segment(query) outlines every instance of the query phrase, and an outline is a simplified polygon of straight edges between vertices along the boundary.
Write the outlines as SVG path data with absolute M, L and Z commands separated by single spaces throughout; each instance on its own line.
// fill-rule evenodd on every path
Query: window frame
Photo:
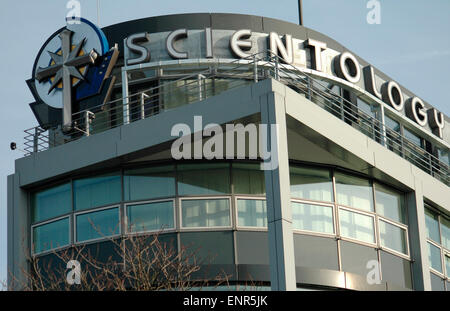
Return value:
M 99 241 L 105 240 L 112 239 L 122 236 L 122 221 L 121 204 L 115 204 L 109 206 L 97 208 L 95 209 L 91 209 L 87 211 L 83 210 L 84 211 L 74 212 L 74 215 L 73 213 L 74 221 L 73 230 L 74 234 L 73 239 L 73 245 L 87 244 Z M 119 233 L 112 235 L 104 236 L 97 238 L 80 241 L 78 241 L 77 236 L 77 218 L 79 215 L 93 213 L 102 211 L 104 210 L 113 209 L 117 208 L 119 216 L 119 224 L 118 222 Z
M 232 211 L 233 211 L 231 195 L 227 196 L 208 196 L 186 197 L 178 197 L 179 215 L 179 225 L 180 231 L 217 231 L 217 229 L 228 229 L 232 230 L 234 226 L 233 214 Z M 230 224 L 227 226 L 223 226 L 201 227 L 184 227 L 182 219 L 183 217 L 182 211 L 183 206 L 182 205 L 182 201 L 193 200 L 217 200 L 220 199 L 227 199 L 229 203 L 229 214 Z
M 70 215 L 59 216 L 59 217 L 48 220 L 35 224 L 31 225 L 31 233 L 30 248 L 32 256 L 33 257 L 51 253 L 57 251 L 70 247 L 73 245 L 74 236 L 72 234 L 72 215 L 68 214 Z M 66 218 L 70 219 L 69 220 L 68 237 L 69 237 L 67 246 L 65 245 L 39 252 L 35 252 L 34 241 L 34 228 L 42 226 L 51 223 L 59 221 Z
M 346 206 L 341 205 L 337 205 L 337 212 L 339 220 L 339 232 L 337 236 L 340 239 L 346 241 L 357 243 L 368 246 L 374 248 L 378 248 L 377 240 L 377 236 L 376 215 L 369 212 L 351 208 Z M 369 242 L 356 239 L 349 237 L 343 236 L 341 233 L 340 217 L 339 213 L 341 209 L 354 213 L 361 214 L 361 215 L 371 217 L 373 222 L 373 226 L 374 232 L 373 236 L 374 238 L 374 242 Z
M 336 219 L 335 212 L 335 204 L 333 203 L 327 203 L 320 201 L 314 201 L 298 199 L 293 199 L 293 198 L 290 200 L 292 204 L 292 202 L 310 205 L 314 205 L 327 207 L 331 207 L 332 211 L 333 225 L 333 233 L 327 233 L 308 230 L 296 229 L 292 228 L 293 233 L 298 233 L 302 234 L 318 236 L 331 238 L 335 238 L 337 235 Z M 292 213 L 292 206 L 291 208 L 291 215 Z
M 130 202 L 124 203 L 124 234 L 137 235 L 144 233 L 152 233 L 159 232 L 164 233 L 175 232 L 177 228 L 176 205 L 176 198 L 169 198 L 167 199 L 161 199 L 142 201 L 134 202 Z M 173 228 L 167 228 L 155 230 L 150 230 L 130 231 L 128 224 L 129 224 L 128 209 L 129 206 L 143 205 L 146 204 L 158 203 L 161 202 L 172 202 L 173 218 Z
M 376 215 L 378 228 L 377 230 L 378 234 L 378 240 L 380 244 L 379 247 L 381 250 L 392 253 L 395 255 L 402 257 L 402 258 L 410 260 L 411 259 L 410 255 L 409 234 L 408 226 L 394 221 L 385 217 Z M 381 244 L 381 233 L 379 229 L 379 224 L 380 220 L 387 223 L 404 230 L 405 238 L 405 242 L 406 254 L 393 249 L 388 247 Z
M 234 195 L 234 200 L 233 198 L 234 204 L 234 208 L 236 217 L 235 220 L 235 226 L 237 230 L 257 231 L 268 232 L 268 226 L 266 227 L 242 226 L 239 225 L 239 221 L 238 200 L 248 200 L 265 201 L 266 203 L 266 216 L 268 215 L 267 206 L 267 201 L 266 197 L 262 197 L 239 195 Z

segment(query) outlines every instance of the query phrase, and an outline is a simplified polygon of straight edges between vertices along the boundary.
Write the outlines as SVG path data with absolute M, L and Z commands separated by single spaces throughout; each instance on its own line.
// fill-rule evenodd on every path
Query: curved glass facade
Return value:
M 216 264 L 235 264 L 233 253 L 241 252 L 232 235 L 241 232 L 247 237 L 251 232 L 267 235 L 267 210 L 265 192 L 264 171 L 260 171 L 260 163 L 238 162 L 218 162 L 214 163 L 192 162 L 190 163 L 148 164 L 119 170 L 93 177 L 76 179 L 33 193 L 31 201 L 33 254 L 44 254 L 54 249 L 79 243 L 98 241 L 128 233 L 159 232 L 168 233 L 179 232 L 180 244 L 207 246 L 218 253 Z M 356 245 L 395 256 L 409 262 L 408 227 L 406 220 L 406 207 L 403 194 L 392 188 L 362 177 L 336 169 L 310 166 L 292 163 L 290 167 L 293 231 L 298 240 L 303 235 L 306 239 L 317 237 L 333 243 L 340 240 L 335 253 L 336 263 L 329 265 L 330 269 L 346 271 L 347 263 L 339 262 L 337 255 L 343 260 L 350 245 Z M 309 265 L 303 259 L 299 259 L 299 265 Z M 268 265 L 268 254 L 264 254 L 264 262 Z M 238 261 L 242 264 L 241 255 L 237 255 Z M 315 256 L 326 256 L 319 252 Z M 262 245 L 268 244 L 261 239 Z

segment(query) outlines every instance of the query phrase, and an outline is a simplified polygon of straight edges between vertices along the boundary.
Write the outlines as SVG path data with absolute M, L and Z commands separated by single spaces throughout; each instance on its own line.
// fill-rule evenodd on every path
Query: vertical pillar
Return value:
M 129 104 L 128 83 L 128 76 L 126 67 L 122 68 L 122 84 L 123 112 L 123 124 L 128 124 L 130 121 L 130 109 Z
M 277 161 L 271 169 L 265 169 L 265 179 L 267 202 L 268 232 L 271 286 L 273 290 L 285 290 L 292 291 L 296 290 L 296 277 L 294 251 L 290 197 L 289 162 L 287 140 L 286 117 L 284 97 L 276 93 L 272 92 L 265 97 L 261 97 L 261 123 L 268 125 L 267 134 L 267 150 L 271 150 L 271 158 L 264 162 Z M 276 129 L 271 124 L 278 124 L 276 133 L 272 133 Z
M 409 227 L 410 247 L 411 257 L 413 260 L 412 266 L 414 289 L 419 290 L 431 290 L 431 282 L 429 269 L 428 250 L 426 232 L 424 202 L 422 192 L 422 184 L 416 180 L 415 191 L 407 194 L 408 219 Z

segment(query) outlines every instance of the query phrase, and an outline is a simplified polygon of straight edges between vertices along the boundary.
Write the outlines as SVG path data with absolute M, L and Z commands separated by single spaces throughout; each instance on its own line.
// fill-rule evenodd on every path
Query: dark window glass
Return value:
M 338 265 L 338 259 L 337 242 L 332 238 L 320 237 L 298 234 L 294 234 L 294 239 L 295 261 L 297 267 L 307 267 L 320 269 L 339 270 Z
M 187 249 L 188 253 L 194 253 L 195 259 L 207 266 L 210 264 L 234 264 L 234 257 L 233 234 L 229 230 L 228 232 L 184 232 L 180 234 L 180 242 L 181 246 Z
M 77 241 L 80 242 L 100 238 L 116 235 L 120 233 L 119 208 L 112 208 L 93 212 L 81 214 L 76 216 L 76 231 Z
M 342 270 L 346 272 L 358 274 L 364 277 L 365 281 L 368 272 L 367 265 L 369 261 L 378 261 L 378 257 L 377 252 L 374 248 L 361 245 L 345 241 L 341 241 L 340 244 L 341 250 L 341 254 Z
M 209 164 L 203 163 L 205 164 L 194 164 L 178 165 L 178 189 L 179 195 L 205 195 L 228 194 L 230 193 L 230 178 L 229 165 L 225 163 Z
M 423 138 L 422 138 L 408 130 L 409 129 L 404 128 L 404 137 L 415 145 L 421 148 L 424 148 L 424 142 Z
M 236 246 L 237 258 L 238 264 L 261 265 L 269 265 L 268 237 L 267 232 L 236 231 Z
M 166 201 L 162 202 L 156 202 L 141 204 L 127 206 L 127 210 L 128 232 L 134 232 L 147 231 L 160 230 L 174 228 L 174 212 L 173 201 Z
M 446 219 L 445 217 L 441 216 L 441 227 L 442 241 L 442 245 L 446 248 L 450 250 L 450 220 Z
M 264 171 L 262 171 L 259 164 L 252 164 L 236 163 L 232 165 L 233 171 L 233 177 L 234 193 L 239 194 L 265 194 L 265 184 Z
M 34 253 L 38 253 L 60 247 L 70 244 L 69 239 L 69 217 L 59 220 L 41 225 L 33 228 L 33 245 Z
M 116 203 L 121 201 L 121 178 L 120 173 L 115 173 L 95 177 L 76 180 L 74 182 L 74 198 L 75 210 L 82 210 Z
M 438 276 L 433 273 L 430 272 L 431 285 L 432 291 L 445 291 L 444 284 L 444 282 L 441 277 Z
M 392 119 L 386 115 L 385 116 L 385 123 L 386 127 L 396 132 L 400 132 L 400 126 L 399 122 L 396 121 Z
M 367 211 L 373 211 L 373 201 L 372 188 L 369 180 L 349 175 L 344 174 L 337 172 L 335 175 L 336 182 L 337 200 L 339 204 L 356 208 L 361 209 Z
M 395 190 L 376 184 L 375 188 L 376 190 L 376 210 L 378 214 L 391 219 L 398 222 L 402 223 L 406 223 L 405 208 L 404 202 L 404 198 L 403 194 Z
M 445 257 L 446 272 L 446 276 L 450 278 L 450 254 L 446 254 Z
M 440 243 L 441 242 L 439 230 L 438 215 L 430 210 L 430 209 L 425 208 L 425 221 L 427 233 L 427 237 L 438 243 Z
M 388 282 L 388 287 L 391 283 L 401 287 L 412 289 L 412 281 L 411 264 L 409 261 L 384 251 L 380 251 L 381 261 L 382 277 L 384 281 Z
M 125 200 L 139 200 L 163 197 L 175 196 L 175 170 L 174 166 L 164 166 L 162 167 L 156 167 L 127 170 L 124 173 L 124 192 Z
M 32 194 L 32 221 L 33 223 L 42 221 L 62 215 L 71 212 L 72 208 L 71 195 L 71 183 L 61 185 Z
M 326 201 L 328 202 L 333 201 L 332 179 L 330 171 L 326 169 L 314 168 L 294 167 L 290 166 L 290 189 L 292 197 L 321 201 Z

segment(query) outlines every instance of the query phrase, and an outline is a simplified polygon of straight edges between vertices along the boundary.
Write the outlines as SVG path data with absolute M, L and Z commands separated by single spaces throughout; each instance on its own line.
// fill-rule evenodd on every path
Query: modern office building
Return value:
M 22 278 L 22 268 L 27 269 L 27 256 L 38 256 L 43 259 L 62 249 L 81 244 L 96 245 L 104 257 L 111 251 L 109 238 L 163 230 L 161 236 L 178 248 L 188 244 L 198 247 L 200 256 L 214 255 L 209 269 L 227 271 L 233 285 L 253 282 L 276 289 L 427 290 L 450 290 L 450 177 L 449 172 L 450 120 L 422 99 L 329 37 L 305 27 L 265 17 L 231 14 L 182 14 L 147 18 L 125 22 L 100 29 L 86 20 L 68 21 L 68 25 L 51 35 L 38 54 L 28 85 L 37 101 L 30 105 L 40 126 L 26 131 L 25 144 L 26 155 L 15 162 L 15 172 L 8 177 L 8 270 L 18 279 Z

